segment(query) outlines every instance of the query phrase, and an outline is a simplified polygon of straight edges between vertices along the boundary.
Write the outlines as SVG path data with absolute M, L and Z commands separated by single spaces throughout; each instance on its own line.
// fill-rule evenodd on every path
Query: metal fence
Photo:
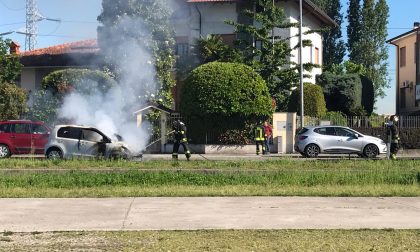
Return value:
M 320 117 L 305 117 L 304 125 L 307 126 L 334 125 L 345 126 L 352 128 L 380 128 L 385 127 L 385 124 L 388 120 L 388 116 L 379 115 L 377 116 L 347 116 L 349 117 L 342 116 Z M 403 128 L 409 129 L 420 128 L 420 116 L 399 116 L 398 127 Z M 297 125 L 300 125 L 300 117 L 297 117 Z

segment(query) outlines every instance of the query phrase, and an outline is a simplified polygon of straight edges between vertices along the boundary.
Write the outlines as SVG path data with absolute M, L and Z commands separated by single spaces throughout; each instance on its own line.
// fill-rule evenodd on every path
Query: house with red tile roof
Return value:
M 102 63 L 99 54 L 99 48 L 96 39 L 87 40 L 74 42 L 38 49 L 32 51 L 20 52 L 20 46 L 14 42 L 10 45 L 10 52 L 19 55 L 20 61 L 23 66 L 19 82 L 21 87 L 29 91 L 34 91 L 40 89 L 43 77 L 54 71 L 69 68 L 98 68 Z
M 197 39 L 211 35 L 220 35 L 226 44 L 232 44 L 236 37 L 233 26 L 226 24 L 226 19 L 238 22 L 244 21 L 245 17 L 241 14 L 244 9 L 252 9 L 256 10 L 251 1 L 241 0 L 174 0 L 172 23 L 174 25 L 176 45 L 175 51 L 178 56 L 189 55 Z M 24 66 L 21 75 L 20 85 L 29 90 L 39 89 L 43 77 L 55 70 L 67 68 L 95 68 L 100 67 L 103 61 L 100 59 L 99 48 L 95 39 L 91 39 L 44 48 L 28 52 L 20 53 L 21 62 Z M 307 62 L 322 65 L 322 36 L 320 32 L 306 33 L 311 30 L 318 30 L 324 27 L 333 27 L 337 25 L 331 18 L 310 0 L 303 0 L 303 39 L 312 41 L 312 46 L 303 48 L 303 63 Z M 284 9 L 287 19 L 291 22 L 299 22 L 299 0 L 274 0 L 275 3 Z M 276 29 L 273 35 L 290 38 L 290 44 L 293 49 L 298 43 L 299 28 L 290 28 L 286 29 Z M 322 73 L 322 68 L 313 68 L 312 72 L 305 72 L 311 77 L 304 80 L 315 84 L 315 76 Z M 181 85 L 177 85 L 174 91 L 175 100 L 179 101 L 179 96 Z M 298 63 L 298 49 L 293 52 L 291 61 Z M 19 52 L 15 45 L 15 54 Z M 260 41 L 254 41 L 257 45 Z

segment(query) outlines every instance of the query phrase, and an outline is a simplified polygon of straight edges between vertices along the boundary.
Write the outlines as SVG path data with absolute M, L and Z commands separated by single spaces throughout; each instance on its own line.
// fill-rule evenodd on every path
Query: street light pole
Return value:
M 299 32 L 299 45 L 300 43 L 299 52 L 300 72 L 300 103 L 301 107 L 300 112 L 301 112 L 300 119 L 300 128 L 304 128 L 304 94 L 303 75 L 303 59 L 302 55 L 303 49 L 302 30 L 303 17 L 302 4 L 302 0 L 300 0 L 299 10 L 300 12 Z

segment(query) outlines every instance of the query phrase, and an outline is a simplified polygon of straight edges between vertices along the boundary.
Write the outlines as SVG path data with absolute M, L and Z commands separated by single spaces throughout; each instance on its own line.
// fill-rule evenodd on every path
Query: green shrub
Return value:
M 21 115 L 27 112 L 27 106 L 26 102 L 27 95 L 26 91 L 19 87 L 13 84 L 0 84 L 0 120 L 8 120 L 19 119 Z
M 44 77 L 42 84 L 43 90 L 41 90 L 32 95 L 31 100 L 32 105 L 28 114 L 28 117 L 33 120 L 39 120 L 51 124 L 56 120 L 56 115 L 57 109 L 61 106 L 63 97 L 70 92 L 76 90 L 81 93 L 89 94 L 95 91 L 103 93 L 107 91 L 113 86 L 117 85 L 116 81 L 107 74 L 97 70 L 81 69 L 67 69 L 65 70 L 61 70 L 55 71 Z
M 325 115 L 321 117 L 321 121 L 322 120 L 330 121 L 332 126 L 333 125 L 346 126 L 347 126 L 347 117 L 343 113 L 335 111 L 330 111 L 325 114 Z
M 252 68 L 242 64 L 234 63 L 213 62 L 200 66 L 192 71 L 186 80 L 181 93 L 181 109 L 184 114 L 189 116 L 194 115 L 202 115 L 213 114 L 225 116 L 256 116 L 267 117 L 272 113 L 271 100 L 267 87 L 263 79 Z
M 375 95 L 373 82 L 368 78 L 362 75 L 359 77 L 361 78 L 362 88 L 362 105 L 367 114 L 367 115 L 371 115 L 373 113 L 375 100 Z
M 229 135 L 228 130 L 245 130 L 247 122 L 260 120 L 268 118 L 273 111 L 271 98 L 264 80 L 251 68 L 243 64 L 233 63 L 212 62 L 195 68 L 187 78 L 181 92 L 181 111 L 183 115 L 190 119 L 189 125 L 190 131 L 189 135 L 197 142 L 203 142 L 206 132 L 211 131 L 212 139 L 217 139 L 221 141 Z M 234 144 L 234 141 L 227 140 L 227 143 Z M 235 143 L 239 143 L 244 142 L 241 140 Z M 239 135 L 237 139 L 241 138 Z
M 326 72 L 321 75 L 317 76 L 317 83 L 319 83 L 323 89 L 323 90 L 328 111 L 339 111 L 344 113 L 348 115 L 352 115 L 356 111 L 360 111 L 355 108 L 362 106 L 362 83 L 359 74 L 346 74 L 338 75 Z
M 55 71 L 44 77 L 42 81 L 42 85 L 43 89 L 50 90 L 54 95 L 58 94 L 63 95 L 75 89 L 83 93 L 90 93 L 93 91 L 107 92 L 111 87 L 117 84 L 115 80 L 105 73 L 98 70 L 80 69 L 67 69 Z
M 304 113 L 306 116 L 319 117 L 325 115 L 326 111 L 326 105 L 322 88 L 320 86 L 308 83 L 305 83 L 304 88 Z M 288 109 L 289 112 L 300 112 L 300 93 L 299 88 L 293 91 L 289 100 Z

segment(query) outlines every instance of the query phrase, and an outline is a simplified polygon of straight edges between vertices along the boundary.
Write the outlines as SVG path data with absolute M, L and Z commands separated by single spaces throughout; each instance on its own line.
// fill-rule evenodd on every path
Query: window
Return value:
M 351 131 L 347 129 L 343 128 L 337 128 L 339 127 L 335 128 L 336 132 L 337 137 L 338 136 L 351 137 L 355 135 L 354 132 Z
M 32 131 L 30 131 L 34 134 L 46 134 L 48 133 L 48 129 L 42 125 L 38 124 L 32 124 Z
M 315 62 L 313 63 L 317 64 L 320 64 L 320 61 L 319 48 L 315 47 Z
M 79 139 L 81 135 L 81 129 L 72 127 L 62 127 L 64 128 L 60 128 L 57 133 L 57 137 L 64 138 L 75 139 Z
M 0 133 L 10 133 L 10 124 L 1 124 L 0 127 Z
M 405 67 L 406 65 L 406 47 L 402 47 L 401 49 L 400 47 L 400 67 Z
M 335 135 L 335 131 L 333 127 L 327 127 L 323 128 L 318 128 L 313 131 L 315 132 L 322 135 Z
M 298 133 L 298 135 L 300 135 L 305 133 L 309 130 L 306 128 L 302 128 Z
M 103 141 L 104 137 L 102 135 L 95 131 L 91 130 L 83 129 L 82 132 L 82 139 L 88 141 L 95 142 L 99 142 Z
M 177 43 L 176 45 L 176 49 L 175 51 L 176 55 L 181 56 L 187 56 L 189 53 L 189 44 L 187 43 Z
M 22 123 L 15 123 L 17 124 L 12 124 L 12 130 L 10 130 L 14 133 L 19 134 L 28 134 L 30 133 L 29 130 L 28 124 Z

